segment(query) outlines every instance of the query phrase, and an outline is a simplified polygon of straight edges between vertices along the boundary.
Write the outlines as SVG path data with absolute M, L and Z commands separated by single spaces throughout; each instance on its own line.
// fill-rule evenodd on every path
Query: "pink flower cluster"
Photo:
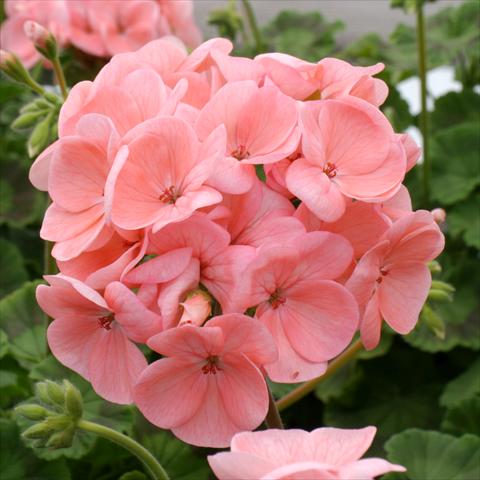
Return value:
M 53 33 L 62 46 L 71 45 L 90 55 L 101 57 L 110 57 L 118 53 L 133 51 L 152 40 L 163 36 L 174 35 L 191 47 L 197 46 L 201 40 L 201 35 L 193 20 L 192 13 L 193 5 L 192 0 L 32 0 L 5 0 L 5 10 L 8 17 L 0 29 L 2 49 L 16 53 L 29 69 L 42 58 L 24 31 L 25 21 L 35 21 Z
M 239 433 L 232 438 L 230 452 L 222 452 L 208 457 L 209 464 L 219 480 L 283 480 L 369 480 L 389 472 L 404 472 L 405 468 L 379 458 L 360 459 L 370 446 L 376 433 L 375 427 L 369 427 L 357 430 L 351 430 L 331 428 L 319 428 L 309 433 L 302 430 L 271 430 Z
M 345 350 L 358 330 L 367 349 L 378 345 L 383 318 L 396 331 L 407 334 L 415 325 L 432 281 L 426 264 L 442 251 L 444 239 L 430 212 L 412 212 L 408 191 L 401 185 L 406 171 L 414 165 L 420 151 L 408 136 L 396 134 L 378 107 L 388 94 L 384 82 L 371 76 L 383 67 L 359 68 L 331 58 L 312 64 L 282 54 L 261 55 L 253 60 L 231 56 L 232 43 L 221 38 L 206 42 L 190 54 L 168 39 L 159 39 L 133 53 L 117 54 L 93 81 L 80 82 L 71 91 L 59 117 L 59 140 L 38 157 L 29 174 L 34 185 L 49 192 L 53 202 L 46 212 L 40 236 L 54 243 L 53 252 L 61 274 L 45 277 L 51 286 L 40 285 L 36 294 L 41 307 L 54 319 L 47 332 L 50 349 L 61 362 L 86 377 L 101 396 L 116 403 L 134 403 L 153 424 L 171 430 L 180 438 L 194 445 L 226 447 L 236 432 L 255 429 L 264 419 L 269 405 L 265 376 L 276 382 L 296 383 L 324 374 L 329 361 Z M 149 365 L 137 344 L 145 344 L 163 357 Z M 257 177 L 264 170 L 266 183 Z

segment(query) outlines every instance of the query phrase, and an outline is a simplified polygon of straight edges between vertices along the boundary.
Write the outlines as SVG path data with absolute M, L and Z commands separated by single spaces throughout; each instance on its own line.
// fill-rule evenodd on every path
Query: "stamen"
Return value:
M 323 172 L 330 178 L 332 178 L 336 176 L 337 174 L 337 170 L 335 165 L 329 162 L 327 162 L 324 167 Z
M 232 156 L 238 160 L 242 160 L 249 157 L 250 155 L 251 154 L 247 151 L 245 146 L 241 145 L 231 152 L 231 156 Z
M 205 374 L 212 374 L 216 375 L 217 371 L 221 371 L 220 367 L 218 365 L 219 361 L 219 357 L 215 355 L 214 355 L 207 357 L 207 362 L 202 368 L 202 372 Z
M 380 270 L 380 274 L 381 274 L 376 280 L 376 282 L 380 284 L 383 280 L 383 277 L 387 275 L 389 271 L 382 268 Z
M 175 187 L 172 185 L 164 190 L 159 197 L 159 200 L 164 203 L 170 204 L 174 204 L 178 197 L 178 193 L 175 191 Z
M 108 331 L 112 329 L 111 324 L 114 320 L 114 316 L 112 312 L 108 315 L 100 318 L 98 320 L 100 327 L 101 327 Z
M 268 301 L 271 305 L 273 309 L 277 309 L 280 305 L 282 305 L 286 303 L 286 299 L 277 288 L 271 295 L 271 296 Z

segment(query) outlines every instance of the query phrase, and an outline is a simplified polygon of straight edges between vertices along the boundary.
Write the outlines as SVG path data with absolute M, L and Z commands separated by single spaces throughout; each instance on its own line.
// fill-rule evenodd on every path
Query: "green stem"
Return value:
M 265 49 L 265 44 L 263 40 L 262 35 L 258 26 L 254 12 L 249 0 L 241 0 L 243 5 L 249 26 L 255 42 L 257 53 L 263 53 Z
M 279 412 L 287 408 L 310 393 L 322 382 L 329 378 L 341 368 L 353 359 L 362 348 L 362 343 L 360 339 L 358 339 L 348 347 L 345 351 L 329 364 L 327 371 L 321 376 L 313 379 L 304 383 L 277 401 L 276 404 Z
M 427 82 L 426 75 L 427 71 L 426 58 L 425 24 L 423 6 L 419 3 L 416 10 L 417 16 L 416 26 L 417 28 L 417 43 L 418 65 L 418 71 L 420 79 L 421 91 L 421 101 L 420 128 L 423 139 L 423 191 L 425 206 L 427 206 L 430 198 L 430 174 L 431 168 L 429 152 L 428 131 L 427 91 Z
M 137 442 L 131 438 L 108 427 L 95 423 L 84 420 L 79 420 L 76 427 L 88 432 L 93 433 L 101 437 L 116 443 L 129 451 L 139 459 L 143 463 L 153 480 L 169 480 L 168 475 L 160 464 L 150 452 Z
M 282 420 L 278 409 L 272 394 L 269 388 L 267 387 L 268 392 L 269 396 L 269 406 L 266 418 L 265 419 L 265 423 L 268 429 L 275 428 L 282 429 L 284 428 Z
M 52 62 L 53 68 L 60 88 L 63 99 L 66 100 L 68 93 L 65 76 L 58 56 L 57 54 L 55 58 Z

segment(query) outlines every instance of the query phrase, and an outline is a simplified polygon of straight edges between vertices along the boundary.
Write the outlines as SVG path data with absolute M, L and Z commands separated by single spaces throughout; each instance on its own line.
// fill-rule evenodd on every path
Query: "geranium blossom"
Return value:
M 142 413 L 154 424 L 162 428 L 171 429 L 176 436 L 190 444 L 214 447 L 224 447 L 228 445 L 233 435 L 239 431 L 254 429 L 263 421 L 268 409 L 268 398 L 267 387 L 259 367 L 274 360 L 277 354 L 274 343 L 267 330 L 251 318 L 236 314 L 214 317 L 204 327 L 184 326 L 169 330 L 150 339 L 148 343 L 151 348 L 166 357 L 153 363 L 143 372 L 135 389 L 135 401 Z
M 379 458 L 360 459 L 371 445 L 376 432 L 375 426 L 357 430 L 351 430 L 331 428 L 321 428 L 308 432 L 301 430 L 279 430 L 273 429 L 265 431 L 239 433 L 232 438 L 230 452 L 222 452 L 208 457 L 209 464 L 219 480 L 235 480 L 240 478 L 246 480 L 268 479 L 323 480 L 369 480 L 389 472 L 404 472 L 405 468 Z

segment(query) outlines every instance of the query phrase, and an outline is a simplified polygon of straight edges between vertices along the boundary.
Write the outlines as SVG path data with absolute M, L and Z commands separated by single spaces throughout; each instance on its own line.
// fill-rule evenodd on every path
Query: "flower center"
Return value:
M 219 361 L 219 357 L 215 355 L 212 355 L 207 358 L 207 362 L 202 368 L 202 372 L 205 374 L 215 374 L 222 369 L 218 366 Z
M 381 274 L 376 280 L 379 284 L 383 281 L 383 277 L 387 275 L 388 274 L 388 270 L 381 268 L 380 270 L 380 274 Z
M 174 204 L 178 197 L 178 192 L 176 192 L 175 188 L 173 185 L 169 187 L 164 189 L 162 193 L 160 194 L 159 199 L 162 202 L 168 204 Z
M 324 167 L 323 172 L 330 178 L 336 177 L 337 173 L 336 165 L 329 162 L 327 162 Z
M 241 145 L 231 152 L 231 156 L 232 156 L 238 160 L 242 160 L 249 157 L 250 155 L 251 154 L 247 151 L 245 146 Z
M 114 320 L 114 316 L 113 313 L 111 313 L 107 315 L 98 319 L 99 324 L 101 328 L 103 328 L 108 331 L 112 329 L 111 324 Z
M 273 309 L 277 309 L 281 305 L 285 304 L 286 300 L 286 299 L 279 290 L 280 289 L 276 289 L 271 295 L 268 301 L 271 305 Z

